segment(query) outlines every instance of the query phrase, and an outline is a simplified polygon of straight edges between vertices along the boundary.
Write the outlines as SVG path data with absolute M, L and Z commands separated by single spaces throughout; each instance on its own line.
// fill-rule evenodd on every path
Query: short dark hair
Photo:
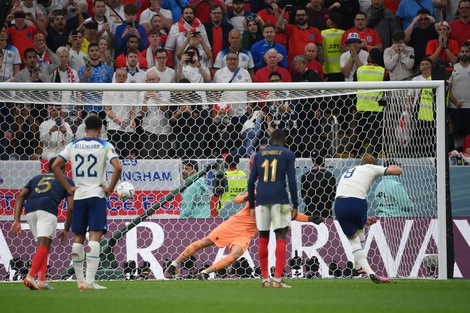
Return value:
M 55 157 L 51 158 L 48 162 L 48 172 L 52 172 L 52 168 L 53 164 L 57 158 L 58 157 Z M 65 162 L 61 168 L 62 171 L 65 167 Z
M 139 51 L 135 49 L 128 49 L 125 54 L 127 58 L 127 56 L 132 53 L 133 53 L 138 55 L 139 57 Z
M 269 75 L 268 79 L 270 80 L 273 76 L 277 76 L 278 77 L 282 80 L 282 76 L 279 72 L 275 71 L 273 73 L 272 71 Z
M 94 47 L 98 47 L 99 49 L 99 44 L 96 42 L 90 42 L 87 49 L 89 52 L 90 48 Z
M 27 54 L 31 52 L 34 52 L 37 56 L 37 51 L 33 48 L 27 48 L 24 52 L 23 55 L 25 60 L 26 58 Z
M 404 40 L 405 38 L 405 34 L 403 30 L 395 30 L 392 34 L 392 39 L 393 41 L 397 41 Z
M 200 170 L 198 169 L 198 165 L 197 161 L 193 160 L 186 159 L 188 160 L 183 160 L 182 162 L 183 166 L 190 166 L 196 171 Z
M 132 3 L 127 3 L 129 4 L 124 5 L 124 13 L 128 15 L 137 15 L 138 9 L 136 5 Z
M 417 15 L 423 14 L 430 15 L 431 15 L 430 11 L 428 9 L 424 8 L 423 8 L 419 10 L 418 9 Z
M 373 156 L 368 154 L 364 154 L 361 161 L 361 165 L 369 164 L 376 165 L 377 163 L 377 159 Z
M 273 144 L 277 144 L 284 145 L 284 143 L 285 145 L 286 135 L 284 131 L 280 129 L 277 129 L 273 131 L 270 138 L 270 143 Z
M 85 125 L 86 129 L 91 130 L 101 130 L 103 122 L 101 118 L 96 115 L 89 115 L 85 120 Z
M 156 35 L 161 36 L 160 31 L 156 29 L 150 29 L 148 33 L 148 36 L 152 35 Z

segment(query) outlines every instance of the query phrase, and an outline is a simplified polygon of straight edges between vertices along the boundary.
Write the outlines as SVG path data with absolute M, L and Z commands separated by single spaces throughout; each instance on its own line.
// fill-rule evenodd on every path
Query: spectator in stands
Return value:
M 146 159 L 159 159 L 172 158 L 173 154 L 171 149 L 172 143 L 170 136 L 171 129 L 170 128 L 168 115 L 170 114 L 168 105 L 164 105 L 164 103 L 168 103 L 170 95 L 164 92 L 146 91 L 147 92 L 142 92 L 139 98 L 139 104 L 141 104 L 142 124 L 143 132 L 138 140 L 143 143 L 143 148 L 139 150 L 139 157 Z M 146 83 L 152 84 L 159 83 L 160 79 L 156 71 L 151 70 L 147 72 L 146 79 Z M 166 56 L 166 53 L 162 48 L 163 52 Z
M 186 42 L 179 46 L 179 47 L 175 52 L 175 56 L 180 60 L 182 56 L 188 50 L 189 46 L 198 50 L 199 59 L 199 63 L 209 69 L 212 67 L 212 51 L 211 46 L 207 45 L 204 41 L 203 37 L 200 32 L 195 31 L 193 32 L 186 32 Z
M 127 44 L 126 42 L 127 47 L 125 51 L 121 54 L 116 57 L 115 64 L 114 63 L 115 68 L 121 67 L 125 67 L 126 65 L 126 52 L 130 50 L 136 50 L 140 51 L 139 48 L 139 40 L 137 36 L 133 35 L 129 35 L 127 39 Z M 138 62 L 139 68 L 143 69 L 147 69 L 149 66 L 147 60 L 145 56 L 142 56 L 139 52 L 139 60 Z
M 3 51 L 3 49 L 0 49 L 0 82 L 7 82 L 11 81 L 13 74 L 11 70 L 6 66 L 4 66 L 4 62 L 5 54 Z
M 40 140 L 42 147 L 42 159 L 47 160 L 57 156 L 74 137 L 72 130 L 69 124 L 62 118 L 61 113 L 62 108 L 61 105 L 47 105 L 48 114 L 48 119 L 41 123 L 39 127 Z
M 399 26 L 403 29 L 407 29 L 413 21 L 416 15 L 416 12 L 423 10 L 428 10 L 428 15 L 434 16 L 434 8 L 432 0 L 402 0 L 399 5 L 396 14 L 395 14 L 398 19 Z
M 194 12 L 194 16 L 200 20 L 202 24 L 209 22 L 211 18 L 210 11 L 212 5 L 218 5 L 225 9 L 225 4 L 220 0 L 190 0 L 187 5 L 192 8 L 193 8 Z
M 390 75 L 390 80 L 395 81 L 399 81 L 411 78 L 414 65 L 415 61 L 414 49 L 411 47 L 406 45 L 404 41 L 405 35 L 402 30 L 396 30 L 392 35 L 392 39 L 393 43 L 391 47 L 385 49 L 384 54 L 384 62 L 385 68 L 389 71 Z
M 183 10 L 187 5 L 189 1 L 190 0 L 163 0 L 162 4 L 162 8 L 167 9 L 172 11 L 173 21 L 179 21 L 183 15 Z
M 86 131 L 85 120 L 83 120 L 81 124 L 77 127 L 77 129 L 75 133 L 75 140 L 78 140 L 86 137 Z M 108 141 L 108 138 L 106 128 L 103 124 L 102 126 L 100 135 L 100 139 Z M 98 114 L 94 111 L 90 111 L 87 116 L 96 115 Z
M 323 6 L 324 0 L 311 0 L 306 6 L 306 11 L 308 18 L 308 25 L 315 27 L 321 31 L 327 28 L 327 20 L 330 14 L 330 10 Z
M 10 39 L 10 43 L 17 48 L 22 58 L 24 57 L 24 53 L 27 48 L 33 48 L 34 46 L 33 38 L 38 32 L 43 34 L 43 35 L 47 36 L 47 33 L 45 29 L 39 21 L 33 17 L 32 13 L 26 14 L 21 7 L 15 7 L 13 11 L 14 24 L 8 27 L 8 35 Z M 26 20 L 32 21 L 35 25 L 27 25 Z
M 307 63 L 307 67 L 312 70 L 316 72 L 320 77 L 323 81 L 324 76 L 323 69 L 321 63 L 317 60 L 318 54 L 318 48 L 316 44 L 314 43 L 308 43 L 305 45 L 304 52 L 304 56 L 306 57 Z
M 259 69 L 255 74 L 253 81 L 256 82 L 269 82 L 269 75 L 273 72 L 277 72 L 282 75 L 282 82 L 291 82 L 291 76 L 288 70 L 282 67 L 278 66 L 278 63 L 284 58 L 275 48 L 271 48 L 265 53 L 266 66 Z
M 113 57 L 114 53 L 114 49 L 111 48 L 107 39 L 105 38 L 100 38 L 99 42 L 97 43 L 99 44 L 100 58 L 101 62 L 112 68 L 114 68 L 114 59 Z
M 93 0 L 93 9 L 94 15 L 91 17 L 84 20 L 85 24 L 92 21 L 97 23 L 98 25 L 97 38 L 104 38 L 108 39 L 108 43 L 114 42 L 113 41 L 116 30 L 117 24 L 114 23 L 113 20 L 107 18 L 106 15 L 107 8 L 105 0 Z M 84 23 L 79 29 L 79 30 L 83 30 Z
M 58 47 L 65 46 L 69 43 L 69 38 L 70 30 L 66 28 L 66 22 L 65 15 L 63 12 L 53 13 L 53 21 L 48 25 L 47 30 L 47 40 L 46 42 L 48 47 L 53 51 L 57 51 Z
M 311 70 L 313 69 L 308 68 L 307 64 L 307 60 L 306 56 L 302 55 L 301 55 L 294 57 L 293 64 L 292 64 L 294 75 L 293 73 L 292 80 L 294 82 L 319 82 L 323 81 L 323 80 L 317 71 Z
M 344 52 L 340 57 L 340 61 L 341 71 L 345 77 L 345 81 L 353 81 L 353 77 L 357 69 L 361 66 L 367 64 L 368 53 L 360 47 L 364 45 L 362 40 L 360 38 L 358 33 L 350 32 L 345 42 L 349 47 L 349 51 Z
M 248 50 L 252 48 L 253 44 L 263 39 L 263 28 L 261 23 L 259 19 L 248 16 L 245 21 L 244 24 L 244 29 L 242 35 L 242 47 Z
M 52 73 L 51 78 L 51 82 L 60 83 L 79 83 L 80 80 L 77 71 L 69 66 L 69 50 L 65 47 L 58 47 L 56 54 L 60 61 L 58 68 Z M 73 92 L 67 91 L 63 91 L 56 94 L 57 98 L 58 96 L 63 103 L 72 103 L 71 96 Z
M 470 87 L 470 45 L 465 44 L 461 46 L 458 56 L 459 58 L 459 63 L 455 64 L 450 80 L 449 107 L 449 113 L 453 126 L 453 136 L 456 143 L 456 148 L 458 148 L 464 137 L 470 134 Z
M 470 0 L 460 0 L 458 6 L 459 18 L 454 21 L 450 22 L 450 26 L 452 30 L 451 34 L 451 38 L 457 41 L 460 47 L 470 39 Z
M 126 4 L 124 7 L 124 11 L 125 21 L 121 25 L 117 26 L 115 34 L 115 55 L 119 55 L 122 53 L 124 53 L 127 48 L 127 41 L 130 36 L 136 36 L 138 39 L 138 50 L 142 51 L 146 48 L 148 43 L 147 41 L 146 30 L 138 23 L 137 18 L 137 7 L 133 4 Z
M 339 29 L 346 30 L 354 27 L 354 21 L 356 14 L 361 11 L 360 5 L 358 0 L 325 0 L 324 6 L 330 9 L 331 13 L 338 13 L 341 17 L 341 23 Z
M 175 24 L 173 24 L 169 32 L 168 37 L 166 44 L 165 49 L 169 50 L 171 53 L 175 53 L 181 45 L 186 45 L 188 33 L 199 32 L 205 44 L 210 49 L 210 45 L 204 25 L 202 24 L 200 20 L 194 17 L 194 11 L 192 7 L 187 6 L 182 9 L 182 18 L 178 20 Z M 175 68 L 180 61 L 175 58 L 174 54 L 173 57 Z
M 217 158 L 224 154 L 229 153 L 234 147 L 238 147 L 238 135 L 235 130 L 235 126 L 232 121 L 232 118 L 229 113 L 230 109 L 230 105 L 221 106 L 219 105 L 214 105 L 212 122 L 209 126 L 206 138 L 207 145 L 210 150 L 209 155 L 212 158 Z
M 3 58 L 1 61 L 2 65 L 0 75 L 2 77 L 2 81 L 5 81 L 15 76 L 20 70 L 22 64 L 20 55 L 18 49 L 14 46 L 8 43 L 8 35 L 7 30 L 4 26 L 0 33 L 0 49 L 3 53 Z
M 38 160 L 42 153 L 41 145 L 39 143 L 39 123 L 37 119 L 31 115 L 32 104 L 18 104 L 13 110 L 13 123 L 11 124 L 9 129 L 11 133 L 10 144 L 12 150 L 10 152 L 10 159 L 25 160 Z
M 226 21 L 224 15 L 224 9 L 221 5 L 213 4 L 210 8 L 210 20 L 204 24 L 204 25 L 212 51 L 212 58 L 211 60 L 213 64 L 218 53 L 229 46 L 229 42 L 228 40 L 230 31 L 233 29 L 233 26 Z
M 269 24 L 275 26 L 277 22 L 282 11 L 278 5 L 279 0 L 265 0 L 265 7 L 256 14 L 260 18 L 263 25 Z M 285 48 L 287 45 L 287 36 L 283 33 L 279 32 L 274 34 L 275 36 L 269 41 L 274 41 L 281 45 Z M 286 24 L 289 19 L 289 13 L 287 13 L 283 16 L 286 20 Z M 278 48 L 279 47 L 274 47 L 279 51 L 283 51 Z M 253 55 L 253 50 L 252 53 Z
M 171 10 L 166 9 L 162 8 L 162 0 L 149 0 L 150 4 L 150 7 L 144 10 L 140 16 L 139 22 L 145 29 L 148 33 L 151 28 L 151 20 L 153 16 L 158 15 L 161 20 L 163 28 L 169 30 L 173 23 L 173 15 Z
M 265 118 L 267 129 L 267 138 L 277 129 L 282 130 L 286 136 L 286 145 L 290 150 L 298 155 L 300 153 L 299 149 L 302 138 L 298 132 L 299 124 L 299 116 L 291 100 L 286 98 L 289 92 L 280 90 L 271 92 L 267 99 L 274 99 L 266 102 L 266 107 L 267 113 Z M 282 82 L 282 74 L 273 71 L 269 76 L 269 82 L 276 83 Z
M 398 29 L 398 27 L 394 13 L 390 10 L 384 6 L 384 0 L 371 0 L 371 6 L 364 12 L 367 16 L 367 27 L 376 30 L 380 37 L 384 49 L 390 47 L 392 43 L 392 35 L 394 31 Z
M 338 28 L 341 22 L 341 16 L 335 12 L 330 14 L 326 22 L 328 29 L 322 30 L 321 34 L 323 39 L 323 46 L 325 47 L 323 51 L 323 72 L 325 76 L 328 81 L 344 81 L 344 76 L 341 71 L 340 61 L 341 53 L 341 41 L 344 31 Z
M 51 54 L 55 53 L 47 47 L 45 36 L 39 33 L 34 36 L 33 41 L 34 39 L 34 48 L 36 51 L 38 55 L 38 66 L 48 66 L 52 63 L 51 58 Z
M 384 118 L 382 98 L 385 98 L 383 92 L 357 92 L 355 120 L 357 121 L 355 132 L 355 137 L 353 153 L 357 156 L 367 153 L 377 158 L 382 151 L 382 137 L 383 129 L 382 125 Z M 383 54 L 379 49 L 375 48 L 370 51 L 366 65 L 358 67 L 355 78 L 358 82 L 379 81 L 390 81 L 389 75 L 383 66 Z M 370 151 L 362 151 L 367 140 Z
M 50 75 L 56 70 L 60 63 L 59 59 L 53 52 L 46 48 L 51 58 L 52 62 L 50 65 L 39 66 L 39 61 L 37 53 L 34 48 L 27 48 L 24 53 L 25 64 L 25 68 L 17 73 L 15 77 L 15 82 L 51 82 Z M 45 43 L 42 44 L 45 46 Z
M 98 42 L 100 37 L 98 35 L 98 23 L 92 20 L 90 21 L 85 23 L 84 26 L 84 36 L 83 38 L 81 47 L 82 51 L 86 52 L 88 51 L 88 47 L 90 43 L 94 43 Z
M 113 22 L 115 25 L 119 25 L 124 22 L 126 21 L 125 18 L 124 5 L 122 4 L 122 0 L 107 0 L 107 3 L 106 3 L 108 7 L 105 14 L 108 20 Z M 137 9 L 136 12 L 137 14 Z
M 210 189 L 205 180 L 205 176 L 202 176 L 184 190 L 181 195 L 181 205 L 180 218 L 210 218 Z M 190 177 L 199 171 L 197 161 L 187 160 L 183 160 L 183 166 L 182 175 L 185 182 Z
M 275 28 L 273 24 L 264 24 L 263 29 L 263 33 L 264 39 L 257 42 L 252 46 L 250 51 L 253 57 L 253 61 L 255 66 L 255 72 L 266 65 L 266 61 L 265 56 L 268 50 L 274 48 L 282 56 L 279 60 L 280 64 L 279 65 L 286 69 L 288 68 L 287 56 L 287 52 L 284 46 L 274 41 L 275 39 Z
M 301 195 L 305 206 L 304 213 L 308 215 L 318 215 L 324 218 L 327 218 L 331 216 L 332 209 L 336 193 L 336 179 L 332 172 L 326 169 L 324 163 L 324 157 L 318 153 L 312 157 L 313 166 L 310 171 L 303 174 L 301 178 Z
M 88 18 L 89 16 L 87 12 L 88 10 L 88 3 L 85 1 L 80 1 L 74 0 L 74 6 L 69 6 L 67 9 L 67 13 L 63 12 L 66 14 L 66 28 L 70 30 L 71 31 L 76 30 L 79 26 L 83 24 L 84 20 Z M 70 11 L 75 10 L 74 13 Z M 91 15 L 93 15 L 93 12 L 91 12 Z M 91 3 L 90 6 L 91 8 Z
M 148 37 L 150 33 L 150 31 L 154 30 L 158 32 L 159 32 L 160 37 L 159 42 L 160 47 L 163 48 L 165 47 L 168 36 L 168 32 L 163 26 L 161 17 L 159 15 L 155 15 L 151 18 L 150 23 L 150 29 L 147 33 Z M 172 61 L 172 58 L 171 60 L 168 61 Z M 167 65 L 170 66 L 170 64 Z
M 87 83 L 112 83 L 113 70 L 109 67 L 100 61 L 100 55 L 98 43 L 90 43 L 88 49 L 89 61 L 77 71 L 80 78 L 80 82 Z M 87 104 L 83 107 L 83 111 L 79 115 L 83 120 L 86 116 L 87 112 L 92 111 L 97 112 L 98 116 L 104 119 L 105 115 L 101 103 L 101 93 L 91 91 L 83 93 L 83 101 Z
M 383 47 L 381 38 L 377 31 L 371 28 L 366 27 L 367 23 L 367 16 L 364 12 L 359 12 L 355 15 L 354 22 L 354 27 L 346 30 L 342 37 L 342 47 L 343 51 L 346 51 L 348 47 L 346 40 L 350 33 L 357 33 L 361 41 L 359 48 L 364 50 L 369 51 L 374 48 L 378 48 L 379 50 L 383 51 Z
M 248 18 L 253 19 L 257 18 L 256 14 L 248 10 L 245 6 L 246 2 L 243 0 L 232 0 L 232 9 L 227 15 L 227 19 L 230 24 L 241 33 L 243 32 Z
M 176 80 L 179 81 L 183 78 L 187 79 L 193 83 L 200 83 L 207 82 L 211 81 L 211 77 L 209 69 L 205 66 L 200 63 L 200 59 L 199 50 L 193 46 L 189 46 L 184 53 L 181 58 L 181 62 L 179 62 L 178 70 L 176 76 Z
M 87 52 L 82 51 L 81 47 L 83 40 L 83 36 L 81 32 L 75 30 L 70 33 L 69 40 L 70 45 L 69 50 L 69 62 L 71 67 L 77 71 L 81 68 L 85 66 L 88 60 L 88 56 Z
M 239 53 L 232 51 L 228 51 L 225 59 L 226 65 L 217 71 L 214 76 L 213 83 L 251 83 L 252 79 L 250 73 L 245 69 L 240 66 L 240 62 Z M 228 94 L 223 92 L 217 95 L 217 101 L 231 103 L 230 115 L 232 115 L 231 123 L 236 126 L 237 134 L 240 130 L 243 122 L 241 118 L 246 111 L 246 107 L 247 91 L 240 91 L 235 95 L 231 92 L 229 97 Z M 235 103 L 234 97 L 237 99 Z M 237 29 L 232 31 L 237 32 Z
M 160 48 L 156 50 L 155 54 L 156 58 L 156 64 L 155 66 L 148 69 L 147 72 L 154 71 L 156 72 L 159 78 L 159 82 L 162 83 L 174 83 L 175 81 L 176 75 L 175 71 L 171 68 L 166 66 L 168 57 L 168 51 Z
M 186 91 L 182 92 L 172 92 L 170 103 L 178 103 L 180 104 L 170 108 L 170 117 L 169 122 L 172 129 L 172 133 L 175 138 L 173 149 L 175 149 L 176 155 L 179 158 L 199 158 L 204 155 L 205 144 L 203 140 L 206 132 L 206 122 L 205 120 L 208 116 L 201 106 L 196 104 L 203 102 L 200 95 L 192 91 Z M 178 83 L 191 83 L 188 79 L 183 78 Z
M 19 4 L 19 6 L 27 15 L 31 15 L 31 17 L 37 20 L 42 24 L 45 26 L 43 27 L 47 26 L 46 15 L 47 13 L 43 5 L 39 6 L 39 4 L 32 0 L 22 0 Z M 32 26 L 32 21 L 28 20 L 28 24 Z
M 424 89 L 420 90 L 410 90 L 405 100 L 405 111 L 408 112 L 417 113 L 417 120 L 413 139 L 416 143 L 411 145 L 416 148 L 411 152 L 413 156 L 424 157 L 435 157 L 436 151 L 436 136 L 434 132 L 436 128 L 434 114 L 432 109 L 433 105 L 433 93 L 432 89 Z M 431 80 L 432 67 L 433 61 L 428 57 L 424 57 L 419 64 L 420 75 L 411 79 L 415 81 Z
M 126 64 L 127 64 L 125 68 L 127 72 L 127 78 L 126 83 L 145 83 L 146 79 L 146 74 L 145 72 L 146 68 L 144 69 L 140 69 L 138 65 L 139 57 L 139 52 L 136 50 L 128 50 L 126 53 Z M 116 76 L 113 77 L 113 82 L 115 82 L 115 80 Z
M 436 23 L 435 27 L 439 37 L 437 40 L 431 40 L 427 43 L 426 50 L 426 54 L 429 58 L 435 62 L 438 59 L 446 63 L 450 62 L 453 64 L 457 63 L 459 50 L 458 42 L 452 39 L 449 39 L 449 36 L 452 30 L 447 22 L 442 21 L 437 23 Z
M 151 29 L 148 33 L 148 37 L 149 47 L 141 52 L 139 55 L 147 60 L 148 68 L 155 66 L 157 64 L 156 55 L 156 51 L 161 48 L 162 48 L 160 40 L 160 33 L 159 31 L 155 29 Z
M 241 47 L 241 35 L 238 30 L 232 29 L 229 34 L 229 40 L 230 46 L 221 51 L 217 56 L 215 60 L 214 67 L 215 72 L 216 71 L 226 66 L 226 57 L 229 52 L 234 52 L 238 55 L 239 61 L 238 66 L 250 72 L 252 78 L 254 74 L 254 65 L 253 58 L 251 52 Z
M 323 40 L 320 31 L 316 28 L 307 24 L 307 14 L 305 8 L 298 8 L 294 11 L 295 17 L 295 24 L 286 24 L 284 19 L 286 12 L 286 8 L 284 8 L 278 20 L 276 25 L 281 32 L 285 32 L 288 42 L 288 63 L 291 64 L 294 57 L 303 54 L 306 44 L 311 42 L 316 44 L 317 46 L 318 55 L 323 56 Z
M 415 60 L 420 60 L 424 58 L 426 54 L 426 47 L 428 42 L 439 37 L 434 26 L 435 20 L 430 13 L 429 9 L 420 9 L 415 17 L 412 21 L 410 25 L 405 29 L 405 43 L 412 47 L 415 51 Z M 415 61 L 415 66 L 418 67 L 419 63 Z
M 134 106 L 128 105 L 130 104 L 136 103 L 135 94 L 127 92 L 120 93 L 110 92 L 103 92 L 103 101 L 104 109 L 106 113 L 107 129 L 109 139 L 116 149 L 117 154 L 123 158 L 134 159 L 137 155 L 135 149 L 135 140 L 134 135 L 136 126 L 135 121 L 136 114 Z M 116 84 L 124 83 L 127 81 L 128 75 L 126 68 L 118 68 L 115 73 L 116 75 Z

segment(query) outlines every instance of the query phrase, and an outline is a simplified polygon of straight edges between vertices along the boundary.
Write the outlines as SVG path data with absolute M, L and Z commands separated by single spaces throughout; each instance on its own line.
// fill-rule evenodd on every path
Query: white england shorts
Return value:
M 288 204 L 273 204 L 271 205 L 262 205 L 256 206 L 255 210 L 256 220 L 256 224 L 259 231 L 268 231 L 272 228 L 273 230 L 280 229 L 291 226 L 291 206 Z
M 54 240 L 57 226 L 57 218 L 54 214 L 41 210 L 36 210 L 38 211 L 31 212 L 26 215 L 28 223 L 29 223 L 31 231 L 36 241 L 40 237 L 47 237 Z

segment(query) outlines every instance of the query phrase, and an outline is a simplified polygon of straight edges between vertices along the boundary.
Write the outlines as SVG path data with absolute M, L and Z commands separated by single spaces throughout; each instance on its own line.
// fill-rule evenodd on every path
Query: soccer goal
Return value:
M 238 168 L 249 174 L 249 156 L 268 144 L 269 133 L 278 127 L 286 131 L 286 145 L 296 153 L 299 196 L 302 201 L 299 211 L 327 216 L 324 224 L 293 222 L 288 244 L 289 261 L 284 273 L 288 277 L 318 278 L 351 277 L 352 252 L 334 216 L 330 191 L 316 179 L 303 181 L 314 165 L 322 166 L 337 179 L 349 168 L 358 164 L 362 155 L 371 154 L 377 157 L 379 164 L 400 164 L 404 173 L 395 181 L 384 178 L 372 187 L 368 196 L 369 216 L 378 216 L 378 222 L 366 228 L 365 249 L 372 267 L 378 274 L 396 278 L 448 278 L 447 240 L 446 217 L 446 157 L 445 91 L 443 81 L 410 81 L 405 82 L 336 83 L 182 84 L 106 84 L 4 83 L 0 89 L 3 117 L 11 138 L 5 143 L 0 168 L 2 206 L 0 212 L 0 277 L 12 280 L 16 272 L 10 261 L 22 258 L 26 264 L 34 252 L 36 246 L 23 215 L 23 233 L 17 238 L 10 233 L 15 199 L 30 177 L 46 170 L 47 161 L 35 159 L 48 153 L 58 153 L 68 138 L 58 133 L 57 138 L 44 135 L 43 121 L 57 118 L 76 139 L 84 137 L 83 120 L 87 114 L 98 114 L 106 121 L 102 136 L 114 144 L 122 158 L 123 170 L 121 180 L 133 182 L 136 190 L 134 199 L 122 202 L 115 194 L 108 198 L 109 228 L 102 245 L 102 267 L 99 273 L 101 279 L 144 278 L 163 279 L 163 270 L 168 261 L 175 258 L 190 242 L 200 239 L 242 207 L 230 203 L 218 204 L 211 185 L 224 155 L 228 153 L 240 156 Z M 215 274 L 215 278 L 254 277 L 258 275 L 257 245 L 254 239 L 244 256 L 230 268 Z M 183 163 L 189 159 L 195 162 L 195 177 L 203 177 L 207 188 L 198 197 L 198 213 L 188 210 L 188 204 L 197 199 L 183 199 L 183 189 L 193 183 L 183 179 Z M 226 255 L 229 250 L 212 247 L 202 251 L 183 264 L 179 272 L 180 278 L 191 278 L 202 268 Z M 70 245 L 59 246 L 55 240 L 49 262 L 49 277 L 56 280 L 70 277 Z M 66 207 L 59 207 L 59 228 L 63 226 Z M 394 198 L 398 187 L 407 197 L 407 202 Z M 274 247 L 270 247 L 270 265 L 275 266 Z

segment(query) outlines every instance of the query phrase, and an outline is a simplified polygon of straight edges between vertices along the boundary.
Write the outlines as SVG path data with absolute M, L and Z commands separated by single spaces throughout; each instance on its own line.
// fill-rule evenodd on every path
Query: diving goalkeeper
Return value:
M 204 248 L 214 245 L 220 248 L 229 247 L 230 253 L 226 256 L 199 273 L 196 277 L 200 280 L 207 280 L 210 273 L 218 271 L 227 267 L 236 261 L 239 257 L 243 255 L 248 248 L 251 241 L 257 232 L 256 222 L 251 218 L 249 205 L 247 202 L 245 207 L 218 226 L 207 236 L 200 240 L 194 242 L 187 246 L 183 252 L 164 270 L 164 278 L 170 278 L 174 277 L 177 268 L 180 263 Z M 292 219 L 301 222 L 312 222 L 316 224 L 322 223 L 324 219 L 318 215 L 310 216 L 298 213 Z M 247 201 L 247 193 L 235 197 L 234 202 L 240 204 Z

